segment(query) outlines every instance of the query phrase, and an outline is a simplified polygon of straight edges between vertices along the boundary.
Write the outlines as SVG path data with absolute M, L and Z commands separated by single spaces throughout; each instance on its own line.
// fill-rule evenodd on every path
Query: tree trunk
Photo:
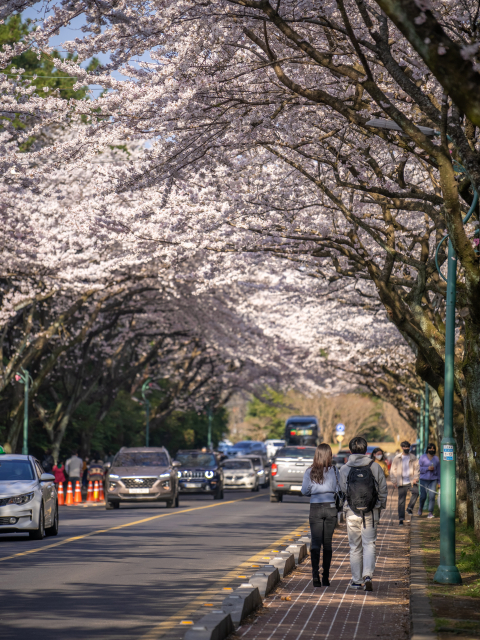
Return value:
M 473 517 L 473 524 L 476 536 L 480 541 L 480 335 L 471 324 L 467 325 L 466 342 L 463 371 L 465 382 L 464 406 L 465 410 L 465 441 L 468 470 L 469 492 L 472 501 L 471 510 Z

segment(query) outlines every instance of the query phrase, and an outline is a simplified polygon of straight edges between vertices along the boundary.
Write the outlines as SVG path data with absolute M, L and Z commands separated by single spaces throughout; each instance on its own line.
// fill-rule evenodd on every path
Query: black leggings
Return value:
M 311 551 L 312 573 L 315 575 L 319 573 L 320 550 L 323 546 L 323 561 L 322 563 L 324 576 L 328 577 L 332 556 L 332 540 L 337 521 L 337 511 L 335 507 L 331 507 L 329 503 L 325 504 L 321 503 L 310 503 L 310 509 L 309 520 L 311 532 Z

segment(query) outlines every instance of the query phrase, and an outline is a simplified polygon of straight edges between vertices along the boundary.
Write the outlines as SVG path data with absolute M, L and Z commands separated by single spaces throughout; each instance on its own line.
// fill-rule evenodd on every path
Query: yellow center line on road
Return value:
M 303 525 L 285 535 L 258 552 L 247 560 L 238 565 L 232 570 L 227 573 L 211 587 L 202 592 L 199 596 L 190 602 L 171 616 L 157 625 L 144 635 L 140 637 L 140 640 L 157 640 L 163 636 L 169 631 L 178 626 L 182 621 L 190 616 L 221 592 L 226 584 L 239 579 L 239 573 L 245 573 L 246 570 L 251 568 L 251 564 L 260 561 L 262 556 L 268 552 L 271 548 L 286 542 L 292 542 L 290 538 L 303 532 L 309 527 L 308 520 Z M 221 594 L 225 597 L 229 594 L 226 590 Z M 207 614 L 208 610 L 199 612 L 202 614 Z
M 110 532 L 145 523 L 162 518 L 178 515 L 195 511 L 223 506 L 244 501 L 251 500 L 262 497 L 263 493 L 255 496 L 233 500 L 225 501 L 209 505 L 180 510 L 173 510 L 166 513 L 126 523 L 105 529 L 96 530 L 82 535 L 71 537 L 61 541 L 48 545 L 0 558 L 0 562 L 44 551 L 67 544 L 91 537 L 97 535 Z

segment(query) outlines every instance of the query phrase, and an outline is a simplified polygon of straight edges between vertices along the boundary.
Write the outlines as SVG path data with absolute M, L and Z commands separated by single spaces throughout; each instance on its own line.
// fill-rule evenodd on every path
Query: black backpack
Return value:
M 355 515 L 362 517 L 364 529 L 365 527 L 365 514 L 371 512 L 373 526 L 374 522 L 373 510 L 378 500 L 378 492 L 376 480 L 372 472 L 371 467 L 374 462 L 373 460 L 368 466 L 358 467 L 351 467 L 347 480 L 347 489 L 346 496 L 349 507 Z

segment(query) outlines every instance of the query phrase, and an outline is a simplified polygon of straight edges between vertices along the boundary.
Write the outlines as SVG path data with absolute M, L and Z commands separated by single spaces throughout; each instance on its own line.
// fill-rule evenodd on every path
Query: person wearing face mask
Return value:
M 434 518 L 433 512 L 435 500 L 436 490 L 439 485 L 440 479 L 440 463 L 439 459 L 436 455 L 436 446 L 432 443 L 428 444 L 426 454 L 421 455 L 419 460 L 420 474 L 420 504 L 418 514 L 421 517 L 424 505 L 428 496 L 428 507 L 429 513 L 428 518 Z
M 379 464 L 383 470 L 386 478 L 390 477 L 389 476 L 389 471 L 387 463 L 386 463 L 384 451 L 381 448 L 377 447 L 371 452 L 371 459 Z
M 407 494 L 410 490 L 411 496 L 406 512 L 412 515 L 415 504 L 418 498 L 419 492 L 418 484 L 420 473 L 419 462 L 416 456 L 410 452 L 410 444 L 407 440 L 401 443 L 402 452 L 394 457 L 390 471 L 390 477 L 394 486 L 398 488 L 398 510 L 399 524 L 403 526 L 405 517 L 405 506 Z

